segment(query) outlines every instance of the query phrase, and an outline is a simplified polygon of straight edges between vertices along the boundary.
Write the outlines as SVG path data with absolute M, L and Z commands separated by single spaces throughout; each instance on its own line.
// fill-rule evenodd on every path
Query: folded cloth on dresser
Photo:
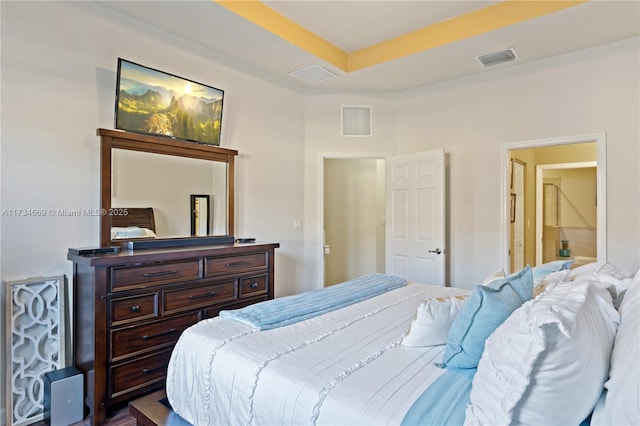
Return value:
M 296 323 L 367 299 L 406 285 L 406 279 L 399 277 L 377 273 L 356 278 L 339 284 L 309 292 L 275 299 L 267 302 L 258 303 L 241 309 L 220 311 L 220 317 L 232 319 L 242 322 L 260 330 L 266 330 Z

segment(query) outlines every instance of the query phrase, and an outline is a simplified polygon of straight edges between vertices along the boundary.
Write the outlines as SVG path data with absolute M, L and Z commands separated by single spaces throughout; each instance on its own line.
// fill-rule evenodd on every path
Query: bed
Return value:
M 174 349 L 167 373 L 166 396 L 178 422 L 195 425 L 226 424 L 260 425 L 293 424 L 369 425 L 374 424 L 612 424 L 640 424 L 638 359 L 640 355 L 640 272 L 633 276 L 604 261 L 570 269 L 570 262 L 552 262 L 532 269 L 528 267 L 508 276 L 491 276 L 471 291 L 410 282 L 397 285 L 397 278 L 376 274 L 324 289 L 254 305 L 200 322 L 185 331 Z M 373 278 L 394 283 L 367 295 L 364 289 Z
M 154 211 L 150 206 L 145 208 L 112 208 L 113 212 L 111 216 L 111 239 L 149 238 L 156 238 L 156 231 Z

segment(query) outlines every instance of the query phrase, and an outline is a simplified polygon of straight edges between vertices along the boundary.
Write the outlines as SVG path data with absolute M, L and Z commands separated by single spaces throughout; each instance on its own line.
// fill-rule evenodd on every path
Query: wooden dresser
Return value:
M 103 424 L 106 416 L 114 407 L 150 392 L 164 387 L 167 366 L 172 349 L 183 330 L 200 320 L 216 316 L 221 310 L 239 308 L 274 297 L 274 251 L 279 243 L 252 243 L 248 244 L 228 244 L 158 249 L 124 250 L 116 254 L 79 256 L 69 252 L 68 259 L 73 262 L 74 304 L 74 364 L 85 374 L 85 393 L 93 424 Z

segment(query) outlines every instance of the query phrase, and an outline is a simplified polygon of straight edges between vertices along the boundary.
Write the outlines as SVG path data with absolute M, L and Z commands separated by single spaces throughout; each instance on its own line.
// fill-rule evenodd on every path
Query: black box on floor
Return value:
M 47 424 L 56 426 L 63 425 L 70 425 L 83 419 L 84 409 L 83 403 L 84 385 L 84 379 L 82 373 L 75 367 L 69 367 L 49 372 L 44 374 L 44 417 Z

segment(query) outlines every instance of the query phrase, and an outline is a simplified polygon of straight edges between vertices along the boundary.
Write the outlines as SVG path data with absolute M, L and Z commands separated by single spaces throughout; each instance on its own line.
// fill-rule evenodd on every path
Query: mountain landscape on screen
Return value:
M 223 91 L 218 89 L 119 59 L 116 112 L 116 128 L 131 131 L 164 136 L 214 145 L 220 145 L 220 139 L 223 99 Z

